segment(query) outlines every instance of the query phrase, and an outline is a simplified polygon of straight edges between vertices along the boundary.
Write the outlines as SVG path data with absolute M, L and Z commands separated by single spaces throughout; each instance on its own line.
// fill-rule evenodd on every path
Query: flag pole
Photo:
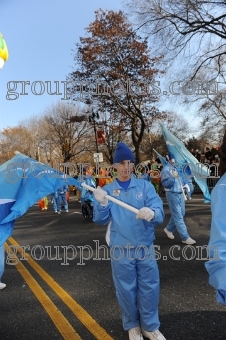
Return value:
M 181 180 L 179 176 L 179 175 L 178 173 L 178 178 L 181 189 L 183 194 L 184 200 L 185 201 L 187 201 L 187 198 L 184 192 L 183 186 L 182 185 Z
M 137 214 L 139 210 L 119 200 L 109 195 L 104 196 L 109 200 L 133 212 L 136 214 Z M 94 188 L 90 186 L 85 183 L 82 183 L 81 186 L 82 186 L 93 192 L 94 190 L 95 192 L 95 188 Z

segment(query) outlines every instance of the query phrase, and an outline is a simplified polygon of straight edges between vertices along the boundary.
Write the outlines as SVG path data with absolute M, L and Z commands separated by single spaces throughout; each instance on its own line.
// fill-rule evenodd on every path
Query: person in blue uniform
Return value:
M 181 170 L 181 174 L 183 178 L 183 182 L 187 183 L 183 186 L 183 187 L 185 194 L 186 195 L 188 200 L 190 200 L 192 199 L 192 195 L 194 191 L 193 179 L 194 177 L 192 173 L 191 169 L 188 163 L 186 162 L 183 166 Z
M 153 244 L 155 237 L 154 227 L 162 223 L 164 219 L 163 203 L 150 182 L 138 179 L 130 175 L 133 173 L 135 159 L 133 154 L 126 144 L 120 142 L 117 145 L 114 155 L 114 166 L 117 170 L 117 176 L 114 181 L 101 188 L 94 189 L 94 208 L 93 221 L 100 224 L 110 224 L 110 229 L 108 230 L 111 261 L 112 275 L 118 301 L 122 310 L 122 318 L 123 328 L 129 333 L 129 340 L 143 340 L 143 334 L 147 339 L 165 340 L 165 338 L 159 330 L 160 325 L 158 312 L 159 296 L 159 273 Z M 114 203 L 106 198 L 107 194 L 138 209 L 138 215 Z
M 3 243 L 0 247 L 0 290 L 5 288 L 6 286 L 6 284 L 2 282 L 1 281 L 2 276 L 4 272 L 5 262 L 5 256 L 4 245 Z
M 58 193 L 56 192 L 54 192 L 50 194 L 51 200 L 51 201 L 53 208 L 54 212 L 57 213 L 57 199 Z
M 10 212 L 11 208 L 15 202 L 15 200 L 13 199 L 0 199 L 0 221 L 3 221 L 7 216 Z M 1 281 L 4 273 L 5 265 L 5 256 L 4 243 L 2 244 L 0 244 L 0 290 L 4 289 L 6 286 L 6 284 Z M 4 238 L 4 228 L 0 229 L 0 236 L 3 236 Z
M 68 185 L 63 185 L 59 188 L 58 188 L 57 192 L 57 196 L 56 200 L 57 204 L 57 213 L 60 214 L 61 212 L 61 206 L 63 203 L 65 211 L 68 212 L 69 212 L 68 207 L 67 196 L 66 196 L 68 189 Z
M 208 249 L 209 261 L 205 263 L 205 267 L 209 274 L 209 282 L 216 290 L 216 300 L 220 303 L 226 306 L 226 238 L 226 130 L 225 132 L 223 142 L 221 146 L 219 151 L 220 155 L 220 159 L 219 172 L 220 178 L 211 193 L 211 210 L 212 214 L 210 235 L 210 239 L 208 245 Z
M 171 214 L 171 217 L 164 231 L 169 239 L 174 239 L 173 231 L 177 230 L 181 238 L 183 243 L 191 245 L 197 242 L 191 238 L 188 233 L 187 228 L 184 221 L 185 209 L 185 201 L 182 190 L 185 185 L 188 189 L 188 183 L 186 183 L 185 178 L 179 174 L 179 170 L 175 165 L 175 160 L 173 155 L 170 152 L 168 156 L 168 161 L 161 171 L 161 182 L 164 188 L 167 200 Z

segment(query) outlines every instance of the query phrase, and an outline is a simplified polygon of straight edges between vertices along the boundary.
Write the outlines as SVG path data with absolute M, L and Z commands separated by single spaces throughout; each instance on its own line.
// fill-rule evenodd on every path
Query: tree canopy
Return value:
M 161 116 L 161 114 L 154 104 L 158 101 L 158 93 L 154 83 L 156 74 L 161 74 L 157 66 L 161 57 L 150 58 L 151 52 L 148 47 L 147 41 L 143 39 L 135 32 L 122 11 L 117 12 L 111 11 L 103 11 L 101 9 L 95 12 L 95 20 L 86 28 L 87 36 L 80 38 L 80 42 L 76 46 L 75 56 L 74 58 L 77 69 L 69 75 L 68 80 L 70 81 L 69 90 L 72 100 L 82 100 L 93 108 L 106 114 L 107 118 L 112 120 L 114 125 L 127 132 L 130 137 L 135 150 L 135 155 L 138 163 L 140 159 L 140 147 L 145 129 L 149 121 Z

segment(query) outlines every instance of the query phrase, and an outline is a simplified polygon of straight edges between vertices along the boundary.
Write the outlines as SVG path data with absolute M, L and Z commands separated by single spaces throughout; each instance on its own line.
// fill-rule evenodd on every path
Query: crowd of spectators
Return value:
M 219 155 L 218 147 L 214 147 L 210 150 L 209 146 L 208 148 L 207 146 L 206 150 L 199 151 L 197 148 L 197 150 L 191 149 L 190 151 L 193 156 L 198 160 L 198 162 L 202 163 L 213 164 L 213 163 L 215 164 L 219 163 L 220 156 Z
M 209 147 L 206 147 L 206 150 L 204 150 L 200 152 L 199 151 L 198 149 L 194 151 L 194 149 L 191 149 L 190 151 L 195 158 L 201 163 L 209 164 L 210 174 L 211 177 L 214 177 L 219 178 L 218 169 L 220 162 L 220 157 L 218 149 L 218 147 L 212 147 L 211 151 Z M 212 179 L 207 179 L 208 185 L 209 186 L 211 187 L 215 185 L 212 184 Z

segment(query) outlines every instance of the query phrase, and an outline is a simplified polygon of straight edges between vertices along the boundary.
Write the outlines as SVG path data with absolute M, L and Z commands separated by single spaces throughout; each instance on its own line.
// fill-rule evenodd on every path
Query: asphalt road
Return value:
M 0 291 L 0 339 L 41 340 L 53 339 L 114 340 L 128 339 L 128 334 L 123 330 L 121 322 L 121 313 L 116 298 L 112 281 L 108 249 L 105 242 L 105 227 L 93 223 L 82 218 L 80 205 L 76 197 L 72 196 L 69 205 L 69 213 L 64 212 L 60 215 L 54 213 L 50 204 L 48 210 L 44 212 L 40 211 L 37 205 L 31 207 L 27 213 L 16 221 L 12 237 L 7 241 L 8 249 L 6 268 L 2 279 L 7 285 L 6 289 Z M 168 239 L 163 231 L 164 227 L 169 219 L 169 211 L 163 195 L 163 199 L 166 216 L 164 223 L 156 229 L 156 238 L 155 242 L 161 279 L 161 286 L 159 310 L 161 325 L 160 329 L 167 340 L 205 340 L 226 339 L 225 316 L 225 308 L 215 301 L 215 291 L 208 283 L 208 276 L 204 266 L 206 254 L 202 247 L 208 244 L 211 215 L 209 205 L 204 204 L 201 195 L 194 195 L 192 200 L 186 203 L 186 222 L 190 234 L 198 243 L 192 247 L 183 245 L 177 233 L 174 240 Z M 15 252 L 10 254 L 9 248 Z

